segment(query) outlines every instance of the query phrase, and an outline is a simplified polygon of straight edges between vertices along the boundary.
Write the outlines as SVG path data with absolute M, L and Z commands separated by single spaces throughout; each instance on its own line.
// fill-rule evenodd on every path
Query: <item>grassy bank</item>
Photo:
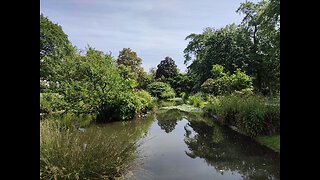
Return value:
M 280 114 L 279 99 L 273 99 L 261 96 L 256 95 L 243 97 L 230 95 L 231 96 L 223 96 L 210 98 L 207 105 L 204 107 L 208 114 L 217 116 L 220 121 L 227 125 L 236 127 L 243 132 L 249 136 L 254 137 L 264 135 L 274 135 L 280 133 Z
M 278 152 L 280 152 L 280 135 L 275 135 L 271 136 L 259 136 L 254 139 L 256 140 L 260 143 Z
M 276 98 L 266 97 L 258 95 L 240 96 L 236 95 L 220 96 L 212 97 L 214 96 L 208 96 L 204 98 L 199 95 L 193 95 L 195 96 L 190 96 L 186 102 L 192 106 L 188 105 L 166 107 L 165 109 L 178 109 L 184 111 L 190 111 L 190 109 L 198 109 L 193 106 L 199 107 L 203 107 L 206 114 L 214 118 L 235 130 L 251 137 L 260 143 L 274 150 L 275 151 L 280 152 L 280 99 Z

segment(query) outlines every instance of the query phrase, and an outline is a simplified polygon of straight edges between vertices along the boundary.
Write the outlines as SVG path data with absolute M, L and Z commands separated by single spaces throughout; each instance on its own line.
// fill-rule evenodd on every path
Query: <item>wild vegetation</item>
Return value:
M 265 144 L 272 144 L 276 149 L 280 149 L 280 48 L 280 2 L 276 0 L 267 0 L 256 3 L 249 2 L 241 3 L 237 11 L 244 15 L 241 25 L 231 24 L 219 29 L 211 28 L 205 28 L 201 34 L 191 34 L 186 37 L 188 43 L 184 51 L 185 65 L 189 64 L 186 72 L 180 72 L 172 57 L 166 57 L 154 68 L 148 73 L 141 67 L 142 60 L 131 48 L 122 48 L 117 58 L 89 46 L 83 51 L 72 45 L 67 36 L 59 25 L 52 22 L 44 15 L 40 14 L 40 112 L 41 116 L 40 127 L 40 175 L 42 179 L 63 178 L 75 179 L 86 178 L 110 178 L 121 175 L 131 166 L 135 156 L 137 138 L 119 139 L 117 134 L 107 134 L 99 133 L 91 139 L 87 139 L 77 130 L 93 123 L 105 123 L 130 120 L 152 110 L 157 106 L 167 110 L 176 109 L 188 112 L 202 111 L 227 125 L 235 127 L 248 136 L 255 137 Z M 166 131 L 172 131 L 172 123 L 163 115 L 159 115 L 159 122 Z M 177 114 L 176 118 L 180 118 L 182 114 Z

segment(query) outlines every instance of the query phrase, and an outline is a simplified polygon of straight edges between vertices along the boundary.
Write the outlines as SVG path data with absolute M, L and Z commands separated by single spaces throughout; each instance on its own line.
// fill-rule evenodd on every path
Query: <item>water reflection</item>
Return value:
M 188 121 L 188 122 L 183 128 L 185 132 L 184 135 L 184 142 L 188 148 L 185 152 L 187 156 L 193 159 L 198 158 L 204 159 L 208 166 L 213 167 L 216 171 L 222 175 L 227 171 L 236 172 L 242 175 L 242 179 L 279 179 L 280 175 L 279 169 L 279 157 L 274 153 L 252 141 L 248 138 L 238 134 L 216 123 L 211 120 L 198 115 L 185 113 L 175 110 L 169 111 L 157 114 L 158 124 L 166 133 L 170 133 L 175 129 L 177 122 L 181 120 L 185 117 Z
M 168 133 L 172 132 L 175 128 L 177 124 L 177 120 L 178 121 L 182 120 L 185 115 L 186 114 L 181 111 L 173 110 L 170 110 L 166 111 L 160 111 L 158 112 L 156 117 L 158 121 L 158 124 L 162 130 L 163 130 L 167 133 Z
M 199 157 L 204 159 L 210 166 L 214 167 L 216 171 L 222 173 L 227 170 L 240 172 L 245 179 L 276 179 L 279 175 L 277 162 L 266 156 L 266 150 L 260 149 L 252 143 L 247 144 L 249 140 L 241 136 L 230 131 L 227 131 L 223 129 L 216 124 L 209 124 L 204 121 L 190 121 L 187 125 L 189 129 L 186 133 L 185 142 L 190 150 L 185 153 L 192 158 Z M 190 133 L 190 129 L 191 127 L 194 133 Z

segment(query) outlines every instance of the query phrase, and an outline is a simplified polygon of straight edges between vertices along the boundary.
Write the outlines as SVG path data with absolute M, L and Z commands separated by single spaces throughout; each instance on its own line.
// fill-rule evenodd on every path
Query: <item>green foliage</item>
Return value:
M 233 93 L 233 92 L 237 91 L 241 91 L 245 89 L 247 89 L 243 92 L 249 93 L 248 91 L 253 88 L 252 83 L 252 79 L 251 77 L 247 75 L 238 68 L 236 69 L 235 73 L 230 75 L 230 72 L 224 73 L 223 70 L 224 70 L 223 66 L 219 65 L 213 65 L 212 71 L 213 77 L 213 79 L 210 78 L 205 81 L 201 86 L 201 90 L 204 92 L 216 95 L 227 94 Z
M 226 70 L 232 72 L 236 70 L 235 66 L 236 66 L 249 72 L 252 59 L 249 55 L 252 44 L 250 38 L 246 29 L 241 26 L 236 26 L 234 23 L 223 28 L 217 30 L 210 28 L 206 28 L 202 34 L 191 34 L 185 38 L 190 40 L 188 44 L 184 51 L 185 55 L 185 64 L 191 61 L 191 63 L 188 67 L 188 70 L 196 74 L 196 78 L 199 86 L 209 78 L 212 76 L 211 70 L 214 64 L 219 64 L 223 66 Z
M 166 78 L 171 78 L 175 77 L 178 73 L 177 65 L 176 65 L 174 60 L 173 59 L 169 57 L 165 57 L 165 59 L 161 61 L 159 65 L 156 67 L 158 67 L 156 72 L 155 77 L 157 79 L 162 77 L 163 75 Z
M 188 101 L 188 103 L 196 107 L 198 107 L 203 108 L 205 103 L 204 104 L 204 100 L 198 95 L 191 95 L 193 96 L 189 96 Z
M 125 80 L 120 76 L 119 71 L 113 63 L 110 55 L 106 55 L 99 51 L 89 48 L 84 56 L 77 55 L 66 57 L 64 61 L 56 67 L 56 72 L 55 81 L 58 82 L 56 86 L 53 90 L 63 95 L 67 103 L 66 110 L 79 114 L 87 113 L 92 114 L 98 113 L 105 104 L 115 97 L 118 92 L 132 92 L 132 82 L 129 80 Z
M 200 34 L 191 34 L 185 38 L 190 41 L 184 51 L 185 57 L 185 64 L 192 62 L 188 67 L 189 72 L 196 74 L 197 83 L 194 87 L 199 88 L 211 75 L 210 68 L 215 64 L 219 64 L 225 67 L 226 71 L 235 72 L 237 67 L 245 71 L 249 76 L 254 77 L 253 84 L 256 90 L 266 95 L 271 95 L 278 92 L 280 88 L 280 0 L 267 0 L 256 3 L 248 2 L 241 3 L 237 11 L 245 16 L 240 25 L 231 24 L 219 29 L 207 28 Z
M 136 52 L 133 51 L 129 48 L 122 48 L 124 49 L 120 51 L 117 60 L 117 64 L 120 65 L 122 64 L 123 65 L 130 67 L 134 72 L 139 68 L 142 63 L 142 59 L 138 57 Z
M 56 93 L 40 93 L 40 113 L 50 114 L 51 113 L 54 111 L 56 111 L 63 110 L 64 104 L 65 104 L 63 96 L 60 95 Z
M 57 24 L 55 24 L 42 14 L 40 16 L 40 78 L 42 79 L 46 79 L 51 76 L 50 75 L 50 68 L 47 67 L 47 64 L 48 58 L 52 57 L 55 51 L 59 49 L 62 53 L 60 54 L 63 56 L 73 52 L 70 41 L 68 40 L 68 36 L 63 32 L 62 27 Z M 48 57 L 46 58 L 43 57 Z
M 144 90 L 140 90 L 134 93 L 136 94 L 134 95 L 138 96 L 139 100 L 141 101 L 142 105 L 141 109 L 144 111 L 150 110 L 151 109 L 155 107 L 157 98 L 153 97 L 152 97 L 150 93 Z
M 165 82 L 169 83 L 173 89 L 174 89 L 177 94 L 179 94 L 183 92 L 188 93 L 188 94 L 193 93 L 197 90 L 194 89 L 195 83 L 196 85 L 196 80 L 193 74 L 189 73 L 178 73 L 177 75 L 172 78 L 165 78 L 164 81 Z
M 67 56 L 59 63 L 52 64 L 55 74 L 52 78 L 56 84 L 54 84 L 50 87 L 50 91 L 60 94 L 64 99 L 64 104 L 63 109 L 76 115 L 87 114 L 97 115 L 97 121 L 125 120 L 133 118 L 139 112 L 153 106 L 152 102 L 155 101 L 145 92 L 134 92 L 138 84 L 135 79 L 136 75 L 129 67 L 122 65 L 118 67 L 115 65 L 110 55 L 100 52 L 89 47 L 85 55 L 74 54 L 71 56 Z
M 122 48 L 124 49 L 119 52 L 119 55 L 116 61 L 118 65 L 121 70 L 121 74 L 124 79 L 126 79 L 130 78 L 138 82 L 137 86 L 140 88 L 145 88 L 147 84 L 149 84 L 151 80 L 151 77 L 145 72 L 141 66 L 142 62 L 141 58 L 137 56 L 137 53 L 133 51 L 129 48 Z
M 280 109 L 278 105 L 280 103 L 273 100 L 273 103 L 270 103 L 270 100 L 262 96 L 255 95 L 253 96 L 241 96 L 231 95 L 229 96 L 222 96 L 210 98 L 209 102 L 205 107 L 209 114 L 216 115 L 220 120 L 229 125 L 235 126 L 245 133 L 251 136 L 254 136 L 266 134 L 276 134 L 280 132 Z
M 169 84 L 161 82 L 153 82 L 147 86 L 147 89 L 151 94 L 152 95 L 159 98 L 160 99 L 166 99 L 173 98 L 175 97 L 175 93 L 173 89 L 171 88 Z
M 280 0 L 268 0 L 266 1 L 261 1 L 257 3 L 247 2 L 241 3 L 239 8 L 238 8 L 237 12 L 244 15 L 242 23 L 248 30 L 253 42 L 253 46 L 251 50 L 251 54 L 252 58 L 256 59 L 253 65 L 255 69 L 256 80 L 255 84 L 260 91 L 265 94 L 271 94 L 279 90 L 280 80 Z

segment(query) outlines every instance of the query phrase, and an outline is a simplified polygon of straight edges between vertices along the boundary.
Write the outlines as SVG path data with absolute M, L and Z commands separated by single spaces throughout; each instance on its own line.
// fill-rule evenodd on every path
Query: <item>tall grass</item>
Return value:
M 208 103 L 205 108 L 209 114 L 215 115 L 223 122 L 228 125 L 232 125 L 237 127 L 241 130 L 247 134 L 251 136 L 276 134 L 280 132 L 280 114 L 279 99 L 273 99 L 271 100 L 265 97 L 257 95 L 243 97 L 234 95 L 228 96 L 222 96 L 218 97 L 210 98 Z
M 100 130 L 96 128 L 91 132 L 89 127 L 84 133 L 77 132 L 67 129 L 57 121 L 49 120 L 45 121 L 40 121 L 40 179 L 107 179 L 113 177 L 121 176 L 127 170 L 134 166 L 135 153 L 137 146 L 135 138 L 130 138 L 130 133 L 124 132 L 119 132 L 116 134 L 111 134 L 104 132 L 99 132 Z

